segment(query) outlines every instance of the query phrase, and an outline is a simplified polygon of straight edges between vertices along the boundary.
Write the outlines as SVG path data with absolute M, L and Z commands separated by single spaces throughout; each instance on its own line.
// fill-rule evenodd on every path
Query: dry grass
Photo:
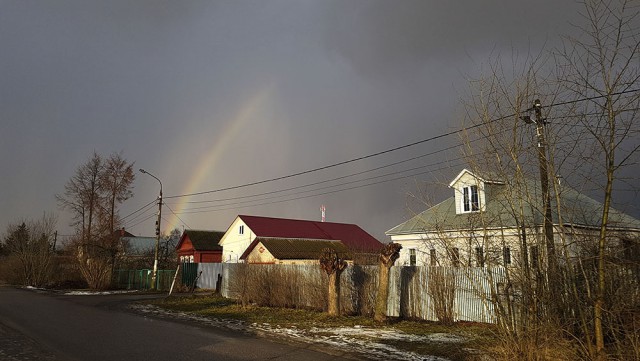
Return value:
M 464 360 L 471 361 L 479 359 L 478 353 L 473 350 L 487 350 L 496 345 L 494 327 L 489 325 L 470 323 L 456 323 L 452 325 L 444 325 L 434 322 L 399 320 L 380 325 L 374 322 L 372 318 L 361 316 L 342 316 L 332 317 L 317 310 L 276 308 L 252 305 L 245 307 L 233 301 L 219 296 L 202 295 L 179 296 L 151 302 L 156 306 L 172 311 L 187 312 L 203 316 L 220 319 L 239 320 L 249 323 L 277 325 L 281 327 L 293 328 L 305 330 L 314 329 L 328 329 L 356 327 L 363 327 L 369 329 L 394 330 L 417 336 L 427 336 L 435 334 L 449 334 L 462 337 L 465 341 L 459 343 L 429 342 L 414 342 L 399 340 L 378 340 L 378 342 L 387 344 L 404 351 L 410 351 L 425 355 L 431 355 L 443 357 L 452 360 Z

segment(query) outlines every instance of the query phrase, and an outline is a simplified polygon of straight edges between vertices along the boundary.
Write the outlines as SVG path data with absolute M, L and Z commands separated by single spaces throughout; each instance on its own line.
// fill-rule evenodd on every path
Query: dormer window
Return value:
M 474 185 L 463 187 L 463 212 L 475 212 L 480 210 L 480 204 L 479 200 L 478 187 Z
M 487 205 L 489 201 L 489 196 L 492 188 L 505 183 L 498 180 L 480 177 L 465 169 L 458 174 L 458 175 L 448 186 L 454 190 L 455 214 L 465 214 L 485 211 Z

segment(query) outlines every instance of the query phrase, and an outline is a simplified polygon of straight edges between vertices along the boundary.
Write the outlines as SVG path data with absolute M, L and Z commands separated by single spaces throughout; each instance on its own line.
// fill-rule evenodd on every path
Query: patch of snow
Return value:
M 294 326 L 289 327 L 273 326 L 267 323 L 254 323 L 248 324 L 243 321 L 207 317 L 181 312 L 166 310 L 153 305 L 139 304 L 133 304 L 128 307 L 142 313 L 177 319 L 194 321 L 204 325 L 220 326 L 239 331 L 256 332 L 309 343 L 331 346 L 349 352 L 356 352 L 373 359 L 402 360 L 429 361 L 448 361 L 448 359 L 435 356 L 423 355 L 409 351 L 400 350 L 391 345 L 385 344 L 380 340 L 388 340 L 410 342 L 426 342 L 459 343 L 465 341 L 462 337 L 450 334 L 440 333 L 423 336 L 415 335 L 392 329 L 370 329 L 360 325 L 352 327 L 300 329 Z
M 64 295 L 82 296 L 103 295 L 125 294 L 139 292 L 136 290 L 118 290 L 116 291 L 73 291 L 65 292 Z

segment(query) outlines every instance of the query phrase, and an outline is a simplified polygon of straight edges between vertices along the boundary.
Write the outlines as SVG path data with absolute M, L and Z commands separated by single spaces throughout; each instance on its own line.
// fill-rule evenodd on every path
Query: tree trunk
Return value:
M 378 291 L 376 299 L 376 303 L 374 315 L 374 320 L 377 322 L 383 322 L 387 320 L 388 294 L 389 296 L 389 272 L 390 268 L 387 267 L 381 263 L 379 267 L 379 276 Z
M 339 280 L 340 272 L 336 271 L 329 275 L 328 281 L 328 314 L 331 316 L 336 316 L 340 315 L 340 304 L 339 299 L 340 289 Z
M 335 250 L 330 248 L 326 248 L 322 250 L 319 261 L 321 269 L 327 273 L 328 277 L 328 294 L 327 298 L 328 304 L 328 314 L 331 316 L 338 316 L 340 313 L 340 298 L 339 300 L 340 292 L 340 276 L 343 270 L 346 268 L 347 264 L 345 260 L 341 258 Z
M 389 288 L 389 271 L 395 262 L 399 257 L 399 253 L 402 247 L 396 243 L 389 243 L 381 249 L 379 257 L 379 265 L 378 292 L 376 298 L 376 303 L 374 313 L 374 320 L 381 323 L 387 319 L 387 315 Z

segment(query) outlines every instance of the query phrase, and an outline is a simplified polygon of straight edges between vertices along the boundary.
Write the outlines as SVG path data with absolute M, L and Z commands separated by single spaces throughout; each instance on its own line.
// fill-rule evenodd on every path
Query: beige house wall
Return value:
M 256 237 L 255 235 L 242 220 L 241 218 L 237 217 L 221 239 L 219 243 L 223 248 L 222 262 L 227 263 L 236 263 L 240 262 L 240 257 Z

